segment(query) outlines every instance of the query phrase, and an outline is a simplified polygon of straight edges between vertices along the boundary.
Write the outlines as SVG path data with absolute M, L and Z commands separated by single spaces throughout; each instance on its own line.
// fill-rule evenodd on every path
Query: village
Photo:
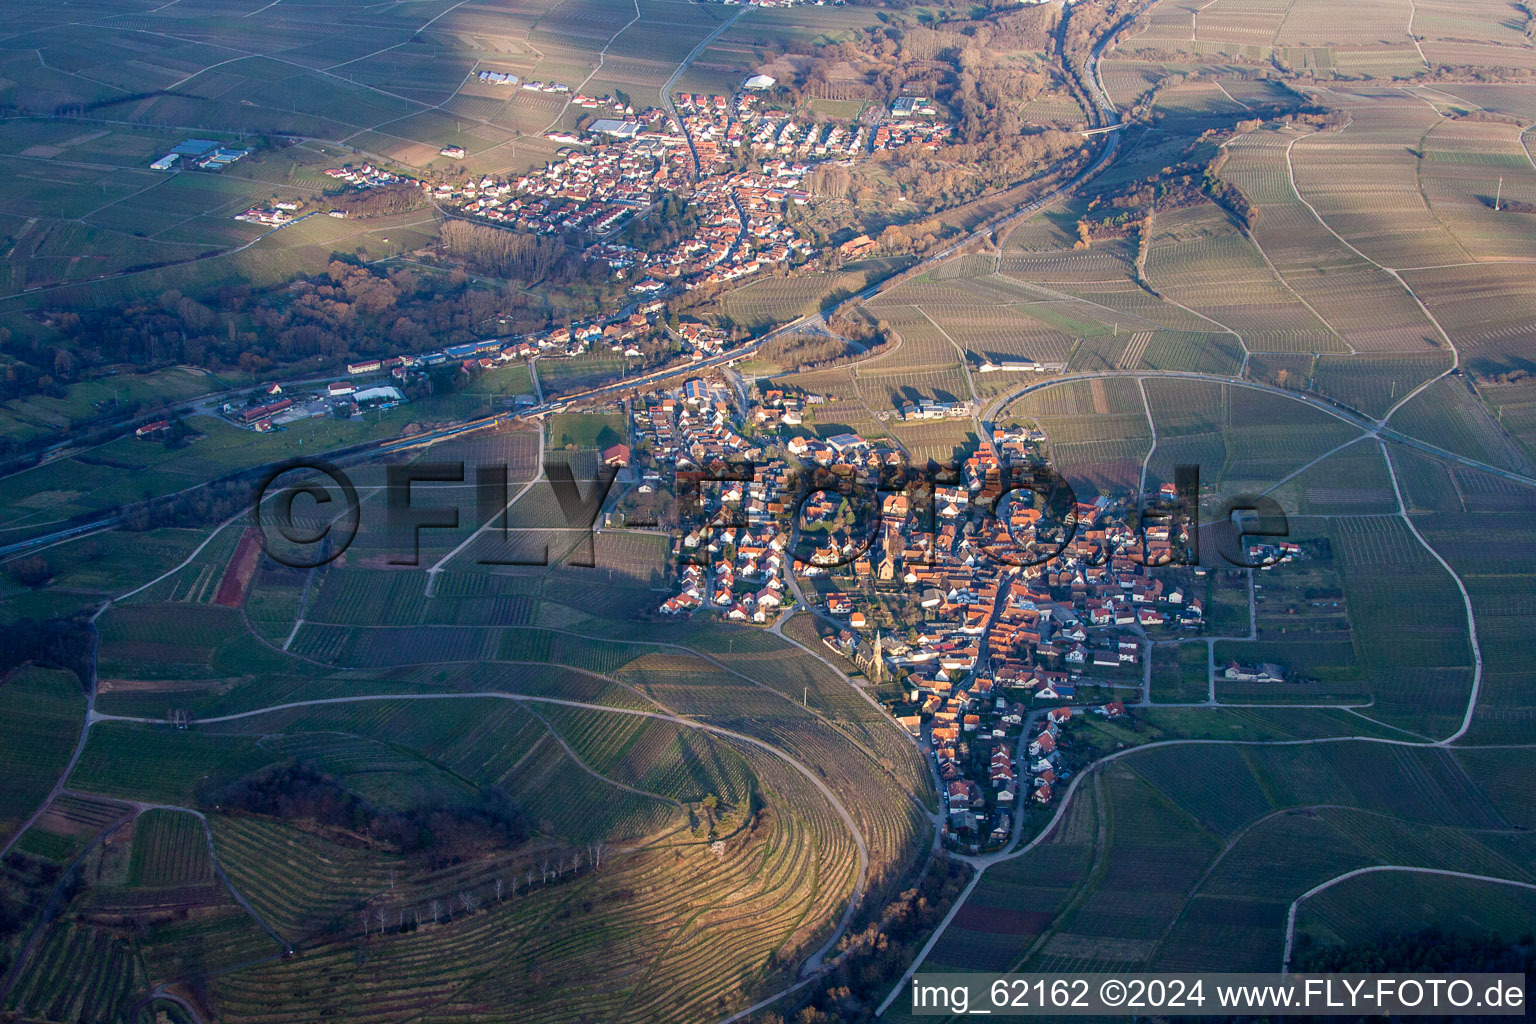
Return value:
M 655 107 L 638 113 L 608 97 L 574 96 L 575 106 L 612 109 L 575 132 L 554 131 L 548 137 L 564 144 L 555 161 L 507 181 L 485 176 L 462 183 L 437 184 L 430 192 L 436 201 L 487 221 L 545 235 L 575 231 L 590 239 L 586 257 L 603 260 L 630 277 L 635 294 L 652 294 L 676 285 L 687 288 L 733 281 L 773 266 L 798 265 L 819 254 L 794 228 L 787 211 L 811 202 L 803 178 L 814 166 L 829 161 L 853 162 L 875 152 L 916 144 L 935 147 L 951 133 L 927 98 L 903 97 L 885 115 L 850 124 L 816 120 L 772 107 L 762 96 L 775 82 L 758 74 L 733 96 L 681 94 L 676 98 L 677 117 Z M 656 195 L 685 195 L 698 228 L 673 244 L 653 249 L 627 244 L 619 235 L 630 220 L 650 215 Z
M 741 393 L 726 379 L 693 378 L 681 388 L 638 397 L 629 408 L 639 490 L 649 497 L 675 483 L 677 573 L 671 593 L 656 609 L 664 617 L 714 614 L 730 622 L 770 626 L 793 607 L 809 610 L 824 624 L 824 645 L 856 666 L 928 756 L 945 797 L 947 843 L 980 851 L 1013 841 L 1019 807 L 1049 807 L 1073 769 L 1070 733 L 1074 716 L 1089 711 L 1110 721 L 1126 718 L 1146 693 L 1151 646 L 1204 635 L 1205 568 L 1170 563 L 1190 538 L 1175 518 L 1152 516 L 1136 527 L 1129 502 L 1100 497 L 1069 509 L 1073 529 L 1061 530 L 1062 512 L 1004 496 L 1011 480 L 1045 460 L 1043 434 L 1024 427 L 998 427 L 951 475 L 951 483 L 929 484 L 907 473 L 902 452 L 854 433 L 815 438 L 803 426 L 825 398 L 776 388 Z M 1284 682 L 1290 674 L 1281 666 L 1231 664 L 1215 670 L 1228 680 Z M 1256 545 L 1282 560 L 1304 557 L 1298 544 Z M 1153 501 L 1169 502 L 1176 496 L 1173 484 L 1161 488 Z
M 456 182 L 419 180 L 368 162 L 326 169 L 323 173 L 352 193 L 410 186 L 441 207 L 493 225 L 582 241 L 584 258 L 604 262 L 627 281 L 633 304 L 614 314 L 524 335 L 429 353 L 390 356 L 377 369 L 401 381 L 446 362 L 460 362 L 468 373 L 510 360 L 581 355 L 600 343 L 628 358 L 650 357 L 665 349 L 697 361 L 722 353 L 730 339 L 725 330 L 696 320 L 662 319 L 664 299 L 698 287 L 735 282 L 766 269 L 800 267 L 822 254 L 797 231 L 791 211 L 812 201 L 803 179 L 814 166 L 831 161 L 849 163 L 884 150 L 916 144 L 935 148 L 951 133 L 928 98 L 907 96 L 852 123 L 828 122 L 777 109 L 766 99 L 776 82 L 769 76 L 753 75 L 734 96 L 681 94 L 676 99 L 677 118 L 656 107 L 636 113 L 625 98 L 581 94 L 560 83 L 521 81 L 511 73 L 483 70 L 482 81 L 511 88 L 569 94 L 571 105 L 597 113 L 576 134 L 553 132 L 564 145 L 553 162 L 506 180 L 483 175 Z M 662 244 L 637 243 L 624 228 L 655 215 L 662 196 L 678 196 L 686 205 L 686 230 Z M 320 213 L 346 218 L 344 209 L 277 199 L 235 217 L 276 230 Z M 263 403 L 233 413 L 233 420 L 263 430 L 304 415 L 325 415 L 319 400 L 347 398 L 351 392 L 336 391 L 272 411 Z M 932 400 L 899 411 L 907 419 L 967 416 L 968 404 Z M 861 236 L 836 248 L 837 260 L 866 255 L 878 246 Z M 1023 363 L 981 369 L 1053 369 Z

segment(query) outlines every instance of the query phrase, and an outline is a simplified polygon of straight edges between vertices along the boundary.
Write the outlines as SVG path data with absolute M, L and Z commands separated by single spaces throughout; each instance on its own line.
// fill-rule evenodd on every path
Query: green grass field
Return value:
M 597 414 L 563 413 L 552 416 L 549 431 L 549 441 L 555 447 L 591 448 L 601 450 L 623 442 L 627 436 L 627 429 L 622 416 Z

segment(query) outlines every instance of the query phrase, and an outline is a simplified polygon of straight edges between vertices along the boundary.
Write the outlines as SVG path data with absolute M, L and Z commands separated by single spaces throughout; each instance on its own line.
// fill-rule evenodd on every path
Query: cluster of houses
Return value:
M 1020 788 L 1016 755 L 1009 745 L 1009 737 L 1018 735 L 1026 719 L 1023 709 L 995 692 L 991 679 L 976 679 L 968 690 L 912 690 L 914 704 L 920 702 L 916 712 L 899 720 L 917 737 L 927 725 L 928 749 L 941 785 L 947 813 L 943 834 L 947 841 L 1004 843 L 1011 835 Z
M 775 620 L 783 606 L 788 602 L 783 566 L 788 537 L 775 523 L 767 523 L 756 526 L 715 528 L 691 534 L 683 540 L 684 551 L 694 551 L 704 556 L 702 560 L 685 559 L 679 574 L 679 592 L 662 603 L 659 611 L 669 616 L 706 608 L 717 612 L 729 622 L 767 624 Z
M 777 389 L 770 389 L 763 394 L 760 402 L 753 405 L 749 412 L 750 419 L 757 427 L 772 428 L 783 426 L 796 427 L 802 425 L 807 406 L 821 404 L 824 400 L 822 396 L 812 394 L 796 395 Z
M 234 219 L 241 221 L 275 227 L 281 227 L 301 218 L 302 203 L 289 200 L 281 200 L 248 209 L 242 213 L 235 215 Z
M 943 831 L 944 840 L 960 844 L 1003 846 L 1012 841 L 1019 806 L 1049 807 L 1073 772 L 1063 765 L 1062 752 L 1065 730 L 1075 715 L 1073 708 L 1061 705 L 1036 716 L 1027 715 L 1020 705 L 998 695 L 992 680 L 978 679 L 969 690 L 946 696 L 928 694 L 915 714 L 898 719 L 917 737 L 927 725 L 930 751 L 942 788 L 947 816 Z M 1111 701 L 1092 710 L 1108 720 L 1125 719 L 1128 713 L 1122 701 Z
M 750 86 L 760 78 L 770 87 L 774 80 L 761 75 L 748 82 L 749 88 L 733 96 L 680 93 L 675 102 L 704 169 L 730 164 L 738 153 L 746 150 L 761 158 L 775 156 L 787 158 L 786 175 L 802 175 L 817 163 L 829 160 L 851 161 L 875 152 L 916 144 L 935 148 L 952 134 L 952 125 L 937 122 L 878 118 L 869 123 L 822 122 L 763 104 Z
M 740 434 L 741 413 L 723 380 L 692 378 L 679 390 L 646 396 L 631 407 L 631 430 L 652 461 L 640 479 L 642 492 L 662 484 L 664 470 L 669 482 L 706 468 L 748 463 L 754 467 L 749 479 L 703 482 L 678 500 L 697 504 L 697 513 L 677 541 L 674 554 L 679 565 L 678 590 L 659 606 L 664 615 L 688 614 L 701 609 L 714 610 L 731 622 L 771 623 L 790 600 L 785 592 L 788 535 L 784 518 L 786 494 L 792 483 L 788 467 L 782 460 L 766 457 L 760 445 Z
M 768 389 L 742 410 L 726 382 L 697 378 L 677 392 L 642 397 L 631 409 L 636 444 L 655 455 L 646 486 L 684 478 L 687 470 L 749 462 L 756 468 L 751 479 L 717 481 L 698 497 L 677 543 L 677 588 L 659 607 L 664 616 L 708 612 L 739 623 L 772 624 L 798 592 L 823 616 L 845 626 L 824 642 L 875 679 L 898 678 L 911 701 L 898 720 L 927 745 L 945 790 L 948 837 L 978 847 L 1012 840 L 1016 805 L 1049 805 L 1068 775 L 1058 749 L 1074 703 L 1104 699 L 1106 689 L 1139 690 L 1151 639 L 1204 631 L 1199 568 L 1161 566 L 1187 538 L 1177 520 L 1152 518 L 1135 527 L 1125 501 L 1102 497 L 1070 508 L 1076 526 L 1069 541 L 1049 541 L 1051 514 L 1022 501 L 995 506 L 1011 468 L 1031 466 L 1043 458 L 1041 433 L 1021 427 L 997 428 L 946 481 L 921 490 L 877 491 L 879 516 L 871 540 L 868 522 L 854 538 L 848 498 L 831 491 L 798 492 L 800 473 L 822 467 L 870 483 L 903 461 L 901 453 L 852 433 L 819 438 L 796 433 L 764 438 L 764 431 L 795 427 L 812 397 Z M 1229 681 L 1280 682 L 1287 676 L 1278 664 L 1232 665 L 1223 671 Z M 998 556 L 1008 545 L 1034 553 L 1048 547 L 1053 555 L 1032 565 Z M 891 607 L 917 613 L 918 625 L 890 629 Z M 1126 716 L 1124 702 L 1112 699 L 1094 709 L 1109 720 Z M 1275 543 L 1278 557 L 1305 557 L 1291 542 Z M 1044 712 L 1025 710 L 1043 701 L 1057 705 Z M 1174 498 L 1170 484 L 1157 497 Z
M 349 166 L 323 170 L 323 174 L 357 191 L 398 184 L 410 180 L 398 174 L 378 168 L 368 162 L 356 168 Z M 294 200 L 274 200 L 264 205 L 254 207 L 234 216 L 236 220 L 273 227 L 281 227 L 314 214 L 300 214 L 303 204 Z M 327 215 L 343 219 L 346 215 L 342 210 L 329 210 Z
M 799 518 L 801 537 L 788 566 L 819 597 L 826 615 L 862 631 L 892 604 L 916 615 L 918 624 L 882 640 L 881 668 L 908 679 L 911 686 L 943 696 L 981 673 L 1002 688 L 1048 700 L 1072 700 L 1083 684 L 1139 686 L 1149 638 L 1204 631 L 1202 599 L 1193 591 L 1199 569 L 1148 570 L 1169 560 L 1175 546 L 1189 541 L 1175 519 L 1153 519 L 1135 527 L 1124 503 L 1101 497 L 1069 509 L 1076 522 L 1069 542 L 1054 530 L 1048 511 L 1022 500 L 997 501 L 1011 469 L 1040 459 L 1042 437 L 1036 430 L 998 428 L 961 466 L 950 483 L 936 483 L 925 492 L 881 491 L 875 527 L 849 513 L 847 498 L 827 491 L 790 497 L 791 507 L 740 485 L 721 494 L 722 508 L 738 500 L 750 523 Z M 636 410 L 635 430 L 676 465 L 700 466 L 755 450 L 731 426 L 733 406 L 723 395 L 700 411 L 672 398 Z M 784 454 L 805 469 L 820 467 L 869 483 L 902 464 L 902 454 L 850 432 L 822 438 L 797 434 L 780 441 Z M 748 410 L 746 419 L 761 427 L 795 426 L 804 401 L 772 389 Z
M 491 222 L 543 234 L 579 231 L 592 240 L 585 254 L 631 276 L 635 294 L 653 294 L 685 281 L 689 286 L 735 280 L 772 265 L 785 264 L 799 253 L 808 258 L 816 253 L 783 219 L 790 204 L 806 204 L 810 196 L 798 187 L 803 171 L 780 161 L 758 172 L 738 172 L 706 162 L 706 173 L 695 183 L 688 138 L 664 110 L 652 109 L 637 115 L 593 120 L 582 135 L 560 138 L 575 145 L 560 151 L 559 159 L 508 181 L 487 178 L 437 186 L 433 198 Z M 648 210 L 656 193 L 687 192 L 699 228 L 671 245 L 652 251 L 621 243 L 614 237 L 632 218 Z M 592 99 L 593 105 L 612 101 Z
M 596 118 L 578 132 L 553 131 L 549 138 L 565 144 L 554 161 L 508 181 L 485 177 L 434 188 L 435 201 L 488 221 L 542 234 L 580 232 L 591 241 L 585 254 L 629 275 L 635 294 L 655 294 L 681 284 L 690 287 L 734 281 L 770 267 L 791 265 L 818 254 L 787 220 L 787 210 L 810 201 L 802 179 L 811 168 L 824 161 L 851 161 L 876 151 L 917 143 L 936 146 L 949 134 L 949 126 L 910 117 L 855 124 L 817 122 L 762 105 L 751 88 L 732 96 L 681 94 L 676 103 L 678 120 L 659 107 L 636 112 L 607 97 L 576 96 L 572 101 L 587 108 L 610 107 L 616 116 Z M 617 234 L 630 220 L 647 212 L 659 193 L 687 194 L 698 227 L 686 236 L 660 249 L 646 249 L 621 243 Z M 749 151 L 759 158 L 758 170 L 737 170 L 737 155 Z
M 754 6 L 767 8 L 784 7 L 791 7 L 803 3 L 809 3 L 819 7 L 829 5 L 827 0 L 717 0 L 723 4 L 729 6 Z M 831 0 L 831 6 L 844 6 L 846 0 Z
M 575 230 L 599 239 L 615 231 L 637 212 L 648 207 L 655 191 L 683 187 L 687 169 L 681 160 L 673 158 L 678 147 L 685 147 L 686 141 L 671 128 L 663 111 L 648 111 L 637 120 L 594 120 L 590 136 L 561 139 L 577 146 L 560 150 L 559 159 L 507 181 L 483 177 L 460 184 L 441 184 L 434 191 L 438 201 L 488 221 L 536 233 L 552 234 Z
M 743 436 L 737 429 L 739 414 L 728 386 L 716 379 L 690 378 L 680 388 L 642 396 L 631 406 L 631 429 L 638 444 L 649 452 L 659 481 L 664 470 L 695 470 L 717 464 L 760 460 L 763 453 L 759 444 Z M 725 500 L 742 500 L 737 496 Z
M 324 175 L 356 189 L 367 189 L 402 183 L 407 180 L 400 175 L 376 167 L 369 163 L 365 163 L 358 167 L 329 168 L 323 171 Z

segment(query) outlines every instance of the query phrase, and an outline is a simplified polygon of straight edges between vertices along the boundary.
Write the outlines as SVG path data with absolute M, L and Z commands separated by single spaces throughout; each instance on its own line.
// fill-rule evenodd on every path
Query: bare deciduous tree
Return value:
M 432 915 L 432 919 L 434 924 L 438 922 L 441 909 L 440 902 L 436 899 L 429 901 L 429 911 Z
M 502 901 L 504 884 L 502 879 L 499 877 L 495 879 L 493 887 L 498 904 Z
M 471 891 L 462 891 L 458 897 L 462 906 L 467 913 L 473 913 L 481 903 L 481 898 Z

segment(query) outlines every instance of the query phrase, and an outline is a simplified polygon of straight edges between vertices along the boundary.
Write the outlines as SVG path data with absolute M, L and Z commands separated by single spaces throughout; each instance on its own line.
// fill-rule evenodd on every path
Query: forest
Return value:
M 530 833 L 525 818 L 504 791 L 490 786 L 459 802 L 442 802 L 399 810 L 379 808 L 343 786 L 337 779 L 304 762 L 290 761 L 266 769 L 223 788 L 210 800 L 224 812 L 261 815 L 320 826 L 334 839 L 362 843 L 421 858 L 428 868 L 444 867 L 485 851 L 510 848 L 526 841 Z
M 0 351 L 14 358 L 0 384 L 0 399 L 35 393 L 54 394 L 99 366 L 126 364 L 142 370 L 185 363 L 214 370 L 236 370 L 254 376 L 274 374 L 303 362 L 331 367 L 355 358 L 426 350 L 483 337 L 486 323 L 503 318 L 526 329 L 547 324 L 551 310 L 526 291 L 535 284 L 581 298 L 595 311 L 612 272 L 605 263 L 583 261 L 559 241 L 452 221 L 443 225 L 440 252 L 464 266 L 438 273 L 334 259 L 325 274 L 301 277 L 277 288 L 224 287 L 197 298 L 174 290 L 122 307 L 48 311 L 42 319 L 55 329 L 53 341 L 23 340 L 0 331 Z M 500 287 L 472 277 L 470 271 L 503 279 Z

